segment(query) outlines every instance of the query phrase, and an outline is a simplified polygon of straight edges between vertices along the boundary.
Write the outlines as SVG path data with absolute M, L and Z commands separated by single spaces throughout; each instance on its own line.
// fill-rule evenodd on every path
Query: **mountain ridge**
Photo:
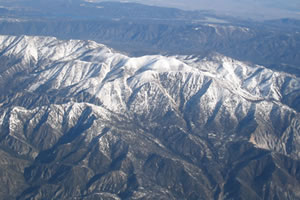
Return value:
M 118 199 L 227 199 L 246 198 L 260 199 L 287 198 L 298 199 L 300 143 L 300 118 L 298 105 L 300 82 L 298 77 L 284 73 L 275 72 L 262 66 L 248 64 L 218 54 L 201 59 L 194 56 L 165 56 L 157 55 L 138 57 L 129 57 L 92 41 L 68 40 L 58 40 L 52 37 L 25 37 L 0 36 L 0 60 L 7 60 L 1 65 L 0 77 L 2 94 L 0 100 L 0 152 L 13 159 L 21 159 L 21 167 L 14 166 L 17 170 L 8 171 L 12 177 L 17 177 L 18 185 L 10 181 L 9 188 L 12 193 L 0 192 L 3 197 L 23 199 L 63 198 L 98 199 L 105 198 Z M 0 167 L 5 168 L 5 162 L 0 161 Z M 8 176 L 0 176 L 1 180 L 6 180 Z

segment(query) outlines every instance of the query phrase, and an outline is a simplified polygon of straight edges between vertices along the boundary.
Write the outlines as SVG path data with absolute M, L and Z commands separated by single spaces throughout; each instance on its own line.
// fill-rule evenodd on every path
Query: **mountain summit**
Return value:
M 258 199 L 299 199 L 300 175 L 300 79 L 292 75 L 273 71 L 262 66 L 247 64 L 216 53 L 202 59 L 196 56 L 165 56 L 157 55 L 138 57 L 129 57 L 94 41 L 67 40 L 63 41 L 52 37 L 8 36 L 0 36 L 0 156 L 0 195 L 1 199 Z

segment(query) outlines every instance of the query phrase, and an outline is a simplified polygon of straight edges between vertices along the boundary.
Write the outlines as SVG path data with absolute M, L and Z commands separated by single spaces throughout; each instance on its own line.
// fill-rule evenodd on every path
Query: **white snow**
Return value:
M 198 58 L 194 56 L 165 56 L 157 55 L 138 57 L 129 57 L 116 52 L 105 46 L 92 41 L 69 40 L 65 41 L 50 37 L 27 37 L 0 36 L 0 50 L 4 56 L 13 56 L 22 60 L 13 67 L 23 66 L 28 73 L 25 78 L 27 84 L 25 90 L 35 93 L 38 89 L 45 88 L 37 93 L 54 94 L 61 92 L 63 96 L 72 99 L 66 104 L 38 107 L 32 110 L 16 107 L 12 110 L 8 119 L 10 136 L 18 138 L 26 139 L 23 128 L 24 122 L 29 122 L 32 128 L 39 123 L 44 113 L 48 113 L 47 125 L 56 129 L 59 138 L 63 128 L 61 122 L 65 120 L 70 127 L 74 127 L 82 113 L 87 107 L 92 108 L 92 115 L 97 117 L 91 128 L 98 131 L 90 131 L 86 140 L 90 140 L 108 124 L 113 123 L 112 117 L 126 116 L 126 119 L 132 120 L 137 115 L 141 115 L 152 122 L 145 121 L 140 123 L 154 123 L 158 117 L 171 113 L 182 120 L 184 111 L 193 112 L 190 124 L 192 129 L 205 124 L 214 117 L 216 126 L 223 125 L 224 120 L 237 124 L 248 115 L 255 100 L 255 118 L 259 118 L 257 128 L 248 138 L 251 142 L 261 148 L 274 149 L 278 141 L 284 145 L 284 137 L 270 136 L 269 132 L 275 131 L 270 118 L 273 107 L 278 107 L 280 111 L 294 114 L 295 118 L 284 133 L 291 130 L 298 133 L 300 129 L 299 113 L 284 103 L 281 99 L 288 94 L 297 94 L 300 90 L 300 78 L 283 73 L 275 72 L 262 66 L 248 64 L 217 54 L 204 58 Z M 109 152 L 109 143 L 115 140 L 114 135 L 110 133 L 100 139 L 100 151 Z M 82 96 L 96 98 L 98 103 L 76 103 L 77 98 Z M 2 112 L 0 118 L 0 123 L 4 123 L 6 111 Z M 219 135 L 209 132 L 209 138 L 218 139 Z M 296 143 L 300 144 L 300 138 L 295 136 Z M 164 147 L 160 142 L 153 140 L 157 145 Z M 29 69 L 34 64 L 34 71 Z M 263 138 L 270 138 L 270 142 Z M 264 126 L 264 130 L 259 129 Z
M 201 88 L 204 79 L 213 81 L 213 87 L 224 88 L 214 90 L 210 89 L 208 92 L 215 91 L 211 95 L 216 99 L 221 98 L 224 89 L 247 100 L 275 100 L 280 103 L 282 96 L 279 86 L 283 84 L 285 77 L 289 77 L 287 74 L 274 72 L 261 66 L 252 66 L 218 54 L 207 58 L 201 59 L 189 56 L 175 56 L 169 57 L 157 55 L 138 57 L 129 57 L 116 52 L 105 46 L 92 41 L 69 40 L 67 41 L 58 40 L 52 37 L 34 37 L 24 36 L 20 37 L 6 36 L 0 36 L 0 50 L 5 50 L 4 55 L 15 55 L 23 58 L 23 63 L 42 61 L 38 69 L 32 75 L 32 83 L 26 90 L 33 92 L 46 83 L 50 87 L 49 90 L 55 90 L 66 89 L 66 96 L 71 96 L 84 91 L 96 96 L 105 106 L 113 111 L 117 111 L 121 112 L 126 110 L 127 101 L 133 93 L 137 89 L 145 84 L 150 84 L 161 89 L 170 102 L 175 102 L 174 104 L 179 105 L 178 92 L 179 88 L 184 84 L 185 95 L 183 97 L 186 101 Z M 287 93 L 300 89 L 300 83 L 299 78 L 294 77 L 290 77 L 291 79 L 284 92 Z M 173 90 L 165 89 L 161 82 L 162 75 L 168 78 L 174 85 Z

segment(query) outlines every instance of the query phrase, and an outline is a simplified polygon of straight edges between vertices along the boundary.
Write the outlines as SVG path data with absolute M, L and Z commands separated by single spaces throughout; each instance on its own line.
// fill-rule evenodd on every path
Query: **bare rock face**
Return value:
M 63 41 L 48 37 L 24 37 L 0 36 L 0 42 L 0 156 L 0 199 L 7 199 L 262 199 L 300 199 L 300 79 L 291 75 L 272 71 L 262 66 L 248 64 L 217 54 L 201 59 L 194 56 L 156 56 L 130 57 L 121 54 L 103 45 L 90 41 L 81 41 L 75 40 Z

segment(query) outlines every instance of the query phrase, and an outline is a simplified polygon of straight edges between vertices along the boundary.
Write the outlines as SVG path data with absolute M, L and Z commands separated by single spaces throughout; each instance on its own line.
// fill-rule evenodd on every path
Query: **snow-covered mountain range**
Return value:
M 0 195 L 5 198 L 34 199 L 56 198 L 73 199 L 181 199 L 265 199 L 283 198 L 299 199 L 300 175 L 300 78 L 292 75 L 273 71 L 262 66 L 241 62 L 219 54 L 213 54 L 204 58 L 193 56 L 165 56 L 157 55 L 138 57 L 129 57 L 105 46 L 92 41 L 69 40 L 63 41 L 52 37 L 12 36 L 0 36 L 0 153 L 4 155 L 0 162 L 0 167 L 6 174 L 1 175 L 2 182 L 7 183 L 5 188 L 0 190 Z

